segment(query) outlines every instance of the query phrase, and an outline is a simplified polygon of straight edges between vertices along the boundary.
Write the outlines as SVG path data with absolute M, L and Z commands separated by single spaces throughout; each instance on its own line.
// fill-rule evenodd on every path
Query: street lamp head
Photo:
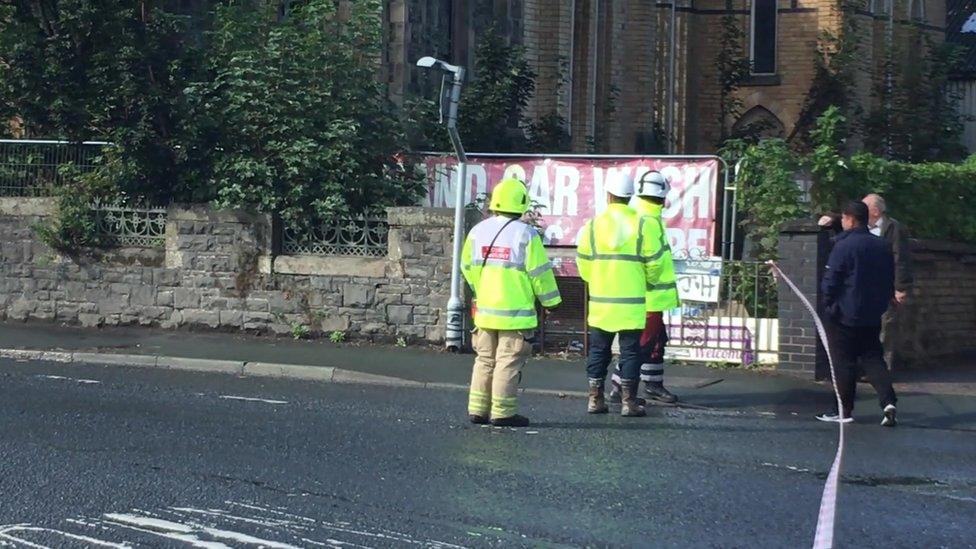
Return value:
M 463 69 L 458 66 L 452 65 L 443 61 L 430 56 L 424 56 L 416 62 L 417 66 L 423 68 L 431 68 L 436 67 L 446 72 L 454 73 L 456 78 L 461 77 L 458 75 L 463 74 Z

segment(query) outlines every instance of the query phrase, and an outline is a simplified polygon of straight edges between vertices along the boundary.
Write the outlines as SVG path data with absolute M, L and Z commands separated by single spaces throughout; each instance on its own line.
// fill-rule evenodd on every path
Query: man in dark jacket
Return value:
M 896 425 L 896 398 L 889 374 L 883 360 L 880 338 L 881 318 L 894 299 L 894 258 L 889 246 L 884 240 L 871 234 L 868 229 L 868 207 L 862 202 L 851 202 L 843 211 L 841 223 L 844 231 L 837 236 L 828 261 L 821 288 L 829 346 L 834 363 L 835 379 L 841 398 L 842 409 L 816 416 L 822 421 L 845 422 L 853 421 L 852 413 L 856 395 L 856 384 L 859 366 L 876 390 L 883 413 L 882 426 Z
M 914 281 L 908 232 L 900 222 L 886 214 L 886 202 L 880 195 L 872 193 L 865 196 L 862 200 L 868 208 L 868 231 L 884 239 L 891 247 L 895 263 L 895 300 L 889 306 L 882 318 L 880 337 L 884 351 L 883 356 L 888 368 L 894 372 L 897 357 L 895 353 L 897 340 L 900 336 L 900 324 L 898 320 L 898 310 L 905 304 Z M 819 219 L 819 225 L 839 234 L 842 230 L 839 215 L 825 215 Z
M 879 194 L 869 194 L 862 200 L 868 207 L 869 216 L 868 227 L 871 233 L 884 239 L 891 246 L 895 263 L 895 303 L 890 306 L 883 316 L 880 337 L 883 345 L 885 361 L 889 369 L 894 370 L 895 352 L 896 342 L 899 337 L 898 309 L 903 305 L 914 282 L 908 236 L 908 232 L 901 223 L 886 214 L 886 205 L 884 200 Z

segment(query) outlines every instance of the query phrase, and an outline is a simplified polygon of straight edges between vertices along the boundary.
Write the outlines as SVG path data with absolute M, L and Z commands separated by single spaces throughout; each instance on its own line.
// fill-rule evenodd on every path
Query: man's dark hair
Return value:
M 628 204 L 632 198 L 628 197 L 619 197 L 610 193 L 609 198 L 609 202 L 613 204 Z
M 869 216 L 867 205 L 860 201 L 852 201 L 847 204 L 842 213 L 854 218 L 859 223 L 857 224 L 867 226 Z

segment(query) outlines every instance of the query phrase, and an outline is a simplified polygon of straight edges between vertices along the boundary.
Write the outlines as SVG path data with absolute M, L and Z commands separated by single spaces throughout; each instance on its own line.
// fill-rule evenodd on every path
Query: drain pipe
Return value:
M 676 48 L 676 8 L 677 0 L 671 0 L 671 8 L 669 32 L 670 36 L 669 54 L 668 85 L 666 111 L 666 121 L 668 144 L 668 152 L 673 155 L 676 149 L 675 122 L 675 111 L 674 106 L 675 92 Z

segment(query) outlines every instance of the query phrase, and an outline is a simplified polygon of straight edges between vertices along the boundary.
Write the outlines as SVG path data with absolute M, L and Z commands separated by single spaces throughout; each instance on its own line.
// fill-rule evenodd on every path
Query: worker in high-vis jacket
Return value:
M 587 222 L 580 233 L 577 250 L 578 270 L 588 289 L 588 306 L 589 348 L 587 370 L 589 385 L 587 412 L 595 414 L 608 412 L 604 394 L 604 383 L 612 357 L 611 349 L 614 338 L 618 338 L 620 353 L 621 416 L 639 417 L 647 414 L 637 398 L 638 379 L 641 363 L 641 336 L 646 320 L 646 290 L 658 282 L 658 272 L 654 269 L 653 256 L 658 244 L 652 241 L 651 223 L 627 205 L 635 191 L 633 178 L 625 174 L 618 174 L 608 180 L 605 186 L 608 204 L 605 211 Z
M 529 425 L 529 419 L 517 413 L 517 387 L 522 367 L 531 354 L 532 347 L 529 341 L 537 327 L 536 300 L 546 309 L 552 309 L 562 302 L 538 229 L 520 220 L 529 205 L 527 189 L 521 181 L 509 178 L 500 181 L 490 194 L 489 209 L 493 216 L 481 222 L 470 231 L 462 250 L 462 271 L 476 298 L 473 345 L 476 354 L 470 389 L 468 411 L 471 423 L 515 427 L 523 427 Z
M 646 321 L 641 337 L 641 356 L 640 379 L 645 382 L 645 395 L 653 400 L 669 404 L 677 402 L 678 398 L 664 387 L 664 354 L 668 336 L 662 313 L 680 306 L 673 258 L 662 217 L 666 197 L 670 189 L 670 183 L 664 175 L 656 170 L 645 173 L 637 182 L 635 192 L 637 200 L 633 208 L 645 219 L 651 231 L 652 250 L 649 265 L 658 282 L 648 286 L 646 297 Z M 620 369 L 619 364 L 611 378 L 610 403 L 620 403 Z

